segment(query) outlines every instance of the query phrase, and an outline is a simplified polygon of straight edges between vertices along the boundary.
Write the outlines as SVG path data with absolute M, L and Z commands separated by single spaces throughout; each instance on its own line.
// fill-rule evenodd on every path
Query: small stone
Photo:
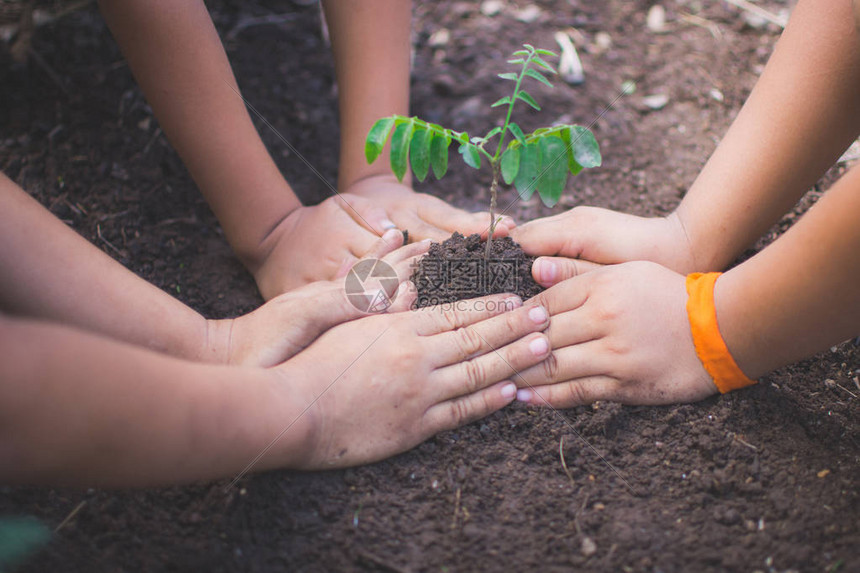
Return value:
M 554 38 L 558 44 L 561 51 L 558 70 L 560 75 L 565 82 L 572 85 L 578 85 L 584 83 L 585 80 L 583 67 L 575 47 L 570 37 L 567 33 L 559 31 L 555 33 Z
M 442 28 L 433 32 L 428 40 L 429 46 L 435 48 L 444 46 L 448 44 L 450 40 L 450 34 L 449 30 L 445 28 Z
M 502 11 L 504 7 L 504 3 L 500 0 L 486 0 L 480 5 L 480 10 L 485 16 L 490 17 L 494 16 L 498 14 Z
M 593 505 L 593 509 L 597 511 L 602 511 L 605 509 L 605 505 L 603 503 L 599 502 L 598 502 Z
M 655 111 L 659 110 L 665 107 L 669 102 L 669 96 L 665 94 L 652 94 L 642 98 L 642 103 L 648 108 Z
M 628 80 L 623 81 L 621 87 L 621 91 L 623 95 L 631 95 L 635 93 L 637 88 L 636 83 L 632 80 Z
M 836 386 L 836 382 L 834 380 L 830 379 L 826 379 L 824 382 L 824 385 L 829 388 L 833 388 Z
M 646 24 L 648 29 L 652 32 L 658 34 L 666 32 L 666 17 L 664 8 L 658 4 L 653 5 L 647 13 Z
M 723 102 L 724 100 L 724 94 L 718 89 L 714 88 L 709 91 L 709 96 L 714 100 L 718 102 Z
M 584 537 L 581 544 L 581 551 L 584 556 L 588 557 L 594 554 L 597 550 L 597 546 L 595 542 L 589 537 Z
M 526 23 L 532 23 L 541 15 L 542 11 L 537 5 L 531 4 L 521 9 L 515 13 L 515 17 L 518 21 Z
M 596 48 L 597 53 L 602 53 L 608 51 L 612 46 L 612 40 L 611 36 L 607 32 L 601 31 L 596 34 L 594 38 L 594 44 Z
M 824 469 L 818 472 L 817 473 L 817 477 L 820 478 L 824 478 L 831 473 L 829 469 Z
M 746 25 L 754 29 L 760 30 L 764 28 L 768 25 L 768 20 L 762 16 L 749 12 L 744 12 L 743 18 Z

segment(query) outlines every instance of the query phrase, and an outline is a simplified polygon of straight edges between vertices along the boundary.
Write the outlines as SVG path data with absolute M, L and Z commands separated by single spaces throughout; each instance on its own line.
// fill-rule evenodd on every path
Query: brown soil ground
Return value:
M 703 571 L 860 571 L 860 387 L 860 348 L 846 342 L 801 363 L 766 376 L 758 387 L 692 405 L 650 408 L 603 403 L 564 411 L 513 406 L 460 430 L 442 434 L 410 452 L 371 466 L 323 473 L 276 472 L 248 477 L 226 494 L 223 483 L 131 492 L 0 488 L 0 514 L 31 514 L 56 528 L 77 506 L 79 510 L 21 571 L 464 571 L 487 570 Z M 584 85 L 532 90 L 546 111 L 525 114 L 524 129 L 557 120 L 590 124 L 602 146 L 604 166 L 577 176 L 560 206 L 546 210 L 536 198 L 508 210 L 521 221 L 587 203 L 651 216 L 669 212 L 679 201 L 745 99 L 779 36 L 777 28 L 751 28 L 737 10 L 718 0 L 666 0 L 668 34 L 652 34 L 645 25 L 649 1 L 546 0 L 534 22 L 521 22 L 514 17 L 526 2 L 509 2 L 492 18 L 479 12 L 479 2 L 419 2 L 415 7 L 414 113 L 461 129 L 480 130 L 493 115 L 487 105 L 502 95 L 494 77 L 521 40 L 552 49 L 556 30 L 575 28 L 586 75 Z M 34 48 L 56 79 L 37 64 L 24 71 L 0 61 L 0 168 L 72 227 L 140 275 L 212 318 L 247 312 L 260 302 L 252 280 L 234 259 L 214 219 L 161 132 L 97 11 L 91 7 L 37 31 Z M 210 3 L 246 97 L 331 182 L 336 178 L 334 77 L 315 6 L 262 0 Z M 487 178 L 452 159 L 453 175 L 421 188 L 468 208 L 485 208 Z M 290 182 L 308 197 L 321 197 L 326 187 L 260 122 L 261 134 Z M 230 35 L 243 16 L 289 12 L 283 25 L 262 25 Z M 760 249 L 802 213 L 834 176 L 833 172 L 755 248 Z M 662 92 L 671 98 L 663 110 L 649 111 L 641 98 Z M 444 28 L 451 32 L 447 45 L 431 47 L 430 35 Z M 637 93 L 615 101 L 624 80 L 636 81 Z M 514 201 L 514 192 L 505 190 L 499 205 Z M 609 34 L 611 47 L 597 42 L 600 31 Z M 776 12 L 784 5 L 768 0 L 763 5 Z

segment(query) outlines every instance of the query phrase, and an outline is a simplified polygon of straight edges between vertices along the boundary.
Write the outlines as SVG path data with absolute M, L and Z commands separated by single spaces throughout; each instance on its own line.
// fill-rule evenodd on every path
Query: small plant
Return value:
M 467 166 L 480 169 L 484 157 L 492 168 L 492 183 L 490 189 L 490 221 L 486 252 L 488 259 L 495 227 L 500 218 L 496 217 L 497 192 L 500 176 L 508 186 L 513 183 L 522 201 L 529 199 L 536 190 L 544 204 L 551 207 L 559 201 L 569 174 L 575 176 L 584 168 L 598 167 L 602 162 L 598 143 L 589 129 L 578 125 L 559 125 L 541 128 L 525 135 L 518 124 L 511 121 L 514 106 L 519 100 L 537 111 L 541 109 L 532 96 L 522 88 L 523 80 L 528 77 L 548 86 L 553 86 L 542 72 L 557 73 L 542 57 L 557 57 L 556 53 L 524 44 L 523 49 L 516 51 L 507 63 L 520 66 L 520 71 L 497 74 L 501 79 L 515 82 L 513 93 L 498 100 L 491 107 L 508 106 L 503 124 L 493 127 L 484 137 L 474 137 L 417 118 L 397 115 L 379 119 L 371 128 L 366 139 L 365 152 L 368 163 L 373 163 L 380 155 L 392 129 L 390 160 L 393 173 L 402 181 L 409 164 L 416 179 L 423 182 L 431 168 L 437 179 L 441 179 L 448 170 L 448 148 L 453 141 L 459 142 L 459 152 Z M 495 137 L 499 137 L 494 154 L 485 149 Z M 513 138 L 505 145 L 509 133 Z

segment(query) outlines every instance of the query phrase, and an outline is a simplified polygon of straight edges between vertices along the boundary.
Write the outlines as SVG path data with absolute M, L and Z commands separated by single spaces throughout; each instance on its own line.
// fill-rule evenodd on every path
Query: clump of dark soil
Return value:
M 411 277 L 419 294 L 415 305 L 419 308 L 494 294 L 515 293 L 525 300 L 545 290 L 532 279 L 531 270 L 535 257 L 526 255 L 518 244 L 509 237 L 495 238 L 491 244 L 490 257 L 486 258 L 486 243 L 477 233 L 467 237 L 455 232 L 450 238 L 441 243 L 433 243 L 428 253 L 419 262 L 417 268 Z

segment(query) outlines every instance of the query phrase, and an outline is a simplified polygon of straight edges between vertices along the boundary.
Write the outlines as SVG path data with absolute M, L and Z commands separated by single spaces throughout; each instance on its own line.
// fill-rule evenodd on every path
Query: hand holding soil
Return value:
M 207 321 L 206 343 L 210 354 L 222 363 L 232 365 L 271 367 L 284 362 L 308 346 L 325 331 L 334 326 L 367 315 L 348 297 L 342 277 L 338 280 L 315 282 L 278 296 L 250 313 L 233 319 Z M 387 231 L 365 258 L 382 260 L 395 270 L 403 288 L 393 298 L 393 304 L 385 311 L 394 312 L 407 310 L 411 301 L 404 287 L 416 259 L 428 249 L 430 243 L 420 242 L 401 247 L 404 235 L 396 229 Z
M 547 260 L 538 259 L 533 270 L 534 279 L 545 288 L 563 279 L 596 268 L 589 262 L 602 265 L 641 260 L 655 262 L 682 274 L 696 270 L 694 257 L 684 231 L 676 214 L 665 217 L 646 218 L 596 207 L 581 206 L 557 215 L 532 221 L 518 227 L 511 235 L 528 254 L 541 257 L 548 256 L 560 257 L 551 261 L 556 266 L 554 270 Z
M 280 294 L 315 281 L 334 279 L 342 268 L 348 269 L 368 252 L 383 233 L 394 226 L 377 202 L 351 194 L 342 194 L 330 198 L 315 206 L 300 207 L 294 210 L 273 229 L 264 240 L 261 251 L 266 253 L 260 262 L 248 265 L 254 276 L 261 294 L 268 300 Z
M 299 465 L 288 461 L 270 465 L 297 465 L 304 469 L 322 469 L 351 466 L 376 461 L 410 449 L 436 433 L 482 418 L 512 402 L 517 388 L 509 379 L 518 371 L 540 363 L 550 354 L 547 338 L 542 332 L 550 322 L 546 310 L 536 304 L 525 304 L 513 295 L 495 295 L 451 305 L 441 305 L 412 312 L 378 315 L 340 325 L 326 332 L 310 347 L 276 370 L 282 378 L 283 390 L 294 412 L 307 403 L 307 416 L 313 428 Z
M 633 262 L 601 268 L 561 282 L 535 297 L 534 302 L 545 305 L 553 318 L 547 333 L 553 346 L 552 356 L 544 362 L 520 373 L 518 400 L 534 405 L 568 408 L 603 400 L 632 404 L 665 404 L 695 402 L 718 392 L 696 354 L 685 309 L 687 297 L 683 276 L 653 263 Z

